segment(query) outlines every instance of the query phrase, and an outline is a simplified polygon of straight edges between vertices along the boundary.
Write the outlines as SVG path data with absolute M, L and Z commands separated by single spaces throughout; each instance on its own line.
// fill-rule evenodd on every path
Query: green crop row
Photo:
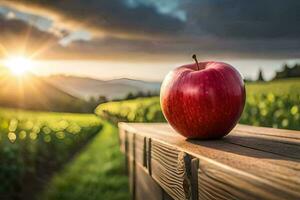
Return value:
M 240 120 L 240 123 L 258 126 L 262 126 L 289 129 L 300 130 L 300 80 L 289 80 L 287 81 L 283 81 L 254 84 L 248 84 L 246 87 L 247 95 L 245 107 L 244 111 Z M 160 106 L 159 97 L 154 97 L 152 98 L 142 98 L 133 100 L 116 102 L 111 102 L 99 105 L 96 110 L 96 114 L 114 121 L 145 122 L 165 122 Z
M 0 109 L 0 180 L 6 180 L 1 182 L 0 187 L 0 196 L 6 199 L 17 198 L 31 191 L 33 186 L 37 187 L 48 178 L 50 177 L 51 173 L 69 159 L 74 152 L 90 138 L 94 136 L 101 129 L 102 125 L 101 121 L 93 115 L 53 113 L 40 113 L 6 109 Z
M 137 122 L 161 122 L 166 121 L 164 117 L 161 110 L 159 98 L 157 97 L 152 97 L 150 98 L 141 98 L 133 100 L 129 100 L 116 102 L 111 102 L 102 104 L 96 108 L 96 114 L 106 119 L 116 122 L 120 121 Z
M 253 125 L 258 126 L 265 126 L 269 127 L 289 129 L 300 130 L 300 94 L 288 95 L 276 95 L 270 92 L 266 94 L 261 94 L 257 95 L 251 94 L 248 95 L 244 111 L 242 116 L 240 120 L 240 123 Z

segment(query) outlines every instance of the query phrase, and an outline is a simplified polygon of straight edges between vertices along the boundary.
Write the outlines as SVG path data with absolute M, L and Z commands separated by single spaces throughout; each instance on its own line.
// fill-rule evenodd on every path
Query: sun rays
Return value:
M 31 23 L 28 23 L 23 30 L 16 34 L 6 35 L 6 40 L 0 40 L 0 67 L 6 67 L 10 71 L 12 75 L 21 77 L 29 73 L 27 72 L 34 73 L 34 68 L 36 64 L 35 60 L 40 58 L 44 56 L 48 50 L 50 50 L 54 46 L 58 45 L 58 40 L 50 35 L 42 35 L 41 37 L 37 37 L 37 34 L 40 34 L 42 32 L 36 28 L 36 21 L 31 21 Z
M 30 59 L 23 56 L 13 56 L 6 58 L 4 61 L 4 66 L 8 68 L 14 75 L 18 75 L 19 76 L 23 75 L 29 71 L 33 67 L 33 63 Z

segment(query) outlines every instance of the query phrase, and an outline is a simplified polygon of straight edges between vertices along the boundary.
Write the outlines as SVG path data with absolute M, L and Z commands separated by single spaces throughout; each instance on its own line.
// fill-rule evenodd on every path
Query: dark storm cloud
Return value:
M 130 35 L 132 34 L 142 36 L 152 36 L 170 34 L 182 30 L 184 25 L 183 21 L 173 16 L 160 13 L 158 11 L 153 5 L 148 5 L 140 4 L 135 6 L 131 6 L 124 0 L 75 0 L 69 1 L 47 0 L 41 1 L 25 0 L 14 0 L 5 2 L 17 2 L 28 5 L 38 6 L 59 15 L 64 20 L 81 24 L 97 29 L 100 31 L 121 34 Z
M 69 52 L 81 52 L 81 57 L 90 58 L 88 57 L 112 60 L 138 60 L 154 62 L 164 60 L 191 60 L 191 55 L 197 53 L 200 60 L 219 59 L 242 58 L 269 58 L 273 59 L 288 58 L 300 58 L 300 43 L 297 43 L 292 40 L 278 40 L 274 41 L 264 40 L 236 40 L 228 39 L 228 40 L 213 38 L 206 38 L 177 41 L 175 42 L 171 40 L 158 41 L 142 40 L 126 40 L 118 38 L 107 37 L 102 39 L 94 39 L 90 41 L 76 41 L 70 44 L 67 48 Z
M 191 0 L 184 3 L 184 6 L 187 11 L 188 19 L 193 26 L 198 26 L 203 32 L 203 34 L 207 34 L 223 38 L 234 38 L 238 39 L 240 38 L 255 39 L 290 38 L 288 39 L 300 38 L 300 0 L 254 0 L 248 1 L 226 0 L 209 0 L 193 1 Z
M 103 58 L 109 58 L 122 57 L 130 59 L 140 55 L 147 57 L 166 57 L 170 56 L 177 57 L 188 56 L 192 53 L 197 53 L 206 58 L 234 58 L 254 57 L 259 58 L 300 58 L 300 0 L 254 0 L 250 1 L 230 0 L 188 0 L 182 1 L 176 0 L 172 1 L 168 0 L 73 0 L 66 1 L 54 0 L 12 0 L 7 2 L 18 2 L 24 5 L 26 2 L 26 7 L 35 6 L 39 7 L 38 11 L 44 10 L 58 16 L 59 23 L 62 25 L 74 22 L 78 25 L 105 33 L 100 37 L 95 37 L 90 41 L 76 41 L 64 48 L 60 47 L 61 52 L 72 52 L 84 57 Z
M 175 33 L 189 33 L 195 36 L 200 36 L 206 34 L 218 37 L 247 38 L 251 39 L 262 38 L 300 38 L 300 0 L 253 0 L 249 1 L 231 0 L 187 0 L 183 1 L 173 0 L 103 0 L 71 0 L 67 1 L 55 0 L 9 0 L 8 2 L 19 2 L 28 5 L 32 4 L 55 12 L 65 20 L 73 20 L 99 29 L 103 31 L 139 34 L 169 34 L 170 37 Z M 185 20 L 181 19 L 173 13 L 180 13 L 186 15 Z

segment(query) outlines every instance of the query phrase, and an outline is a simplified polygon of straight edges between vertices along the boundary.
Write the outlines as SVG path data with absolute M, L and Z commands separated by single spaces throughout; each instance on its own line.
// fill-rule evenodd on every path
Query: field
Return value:
M 159 97 L 152 97 L 150 98 L 141 98 L 133 100 L 122 101 L 116 102 L 111 102 L 103 104 L 97 107 L 96 112 L 99 116 L 110 120 L 115 122 L 119 121 L 140 122 L 159 122 L 166 121 L 161 111 Z
M 291 80 L 278 81 L 262 83 L 251 83 L 246 85 L 247 96 L 245 108 L 242 116 L 240 120 L 240 123 L 258 126 L 262 126 L 300 130 L 300 79 L 293 79 Z M 113 102 L 100 105 L 96 110 L 96 114 L 114 121 L 156 122 L 165 121 L 162 114 L 158 97 L 153 98 L 139 99 L 129 101 Z
M 8 109 L 0 109 L 0 180 L 3 180 L 0 186 L 0 195 L 1 199 L 9 199 L 21 197 L 25 198 L 31 195 L 32 192 L 36 192 L 43 183 L 50 177 L 52 173 L 60 167 L 77 151 L 102 128 L 102 124 L 101 120 L 93 115 L 76 114 L 29 112 L 25 111 Z
M 272 93 L 276 95 L 299 95 L 300 93 L 300 79 L 298 78 L 292 78 L 294 79 L 277 80 L 275 81 L 265 82 L 247 83 L 246 85 L 247 95 L 255 95 L 261 94 Z
M 38 195 L 38 199 L 83 199 L 87 200 L 102 199 L 129 199 L 128 182 L 124 167 L 124 158 L 119 151 L 117 131 L 116 126 L 104 120 L 108 119 L 112 122 L 124 121 L 137 122 L 161 122 L 165 120 L 161 111 L 158 97 L 153 97 L 117 102 L 111 102 L 99 105 L 95 112 L 101 117 L 99 118 L 94 115 L 78 114 L 31 112 L 8 109 L 0 109 L 0 179 L 4 180 L 0 187 L 0 199 L 17 199 L 21 196 L 25 200 L 35 191 Z M 300 122 L 299 118 L 300 112 L 300 79 L 279 82 L 247 84 L 247 97 L 246 106 L 243 114 L 240 123 L 300 130 Z

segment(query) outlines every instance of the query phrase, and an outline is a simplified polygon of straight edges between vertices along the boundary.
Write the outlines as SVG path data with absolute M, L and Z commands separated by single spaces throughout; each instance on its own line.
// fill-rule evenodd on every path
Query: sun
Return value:
M 32 67 L 33 66 L 32 61 L 28 58 L 21 56 L 11 56 L 4 60 L 4 66 L 5 66 L 10 69 L 11 72 L 16 75 L 22 75 L 29 71 Z

